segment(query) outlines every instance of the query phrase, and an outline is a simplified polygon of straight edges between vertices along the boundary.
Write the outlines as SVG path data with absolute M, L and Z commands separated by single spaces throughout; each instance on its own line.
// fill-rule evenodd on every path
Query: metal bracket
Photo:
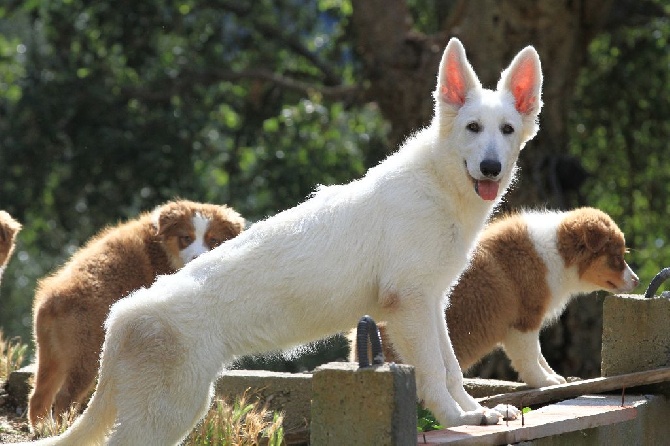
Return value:
M 646 291 L 644 297 L 647 298 L 654 298 L 656 292 L 662 283 L 667 280 L 670 276 L 670 267 L 666 267 L 659 272 L 651 281 L 649 286 Z M 659 297 L 670 298 L 670 292 L 664 291 Z
M 357 327 L 356 345 L 359 361 L 359 368 L 369 367 L 370 365 L 368 357 L 368 341 L 370 342 L 373 359 L 373 365 L 384 364 L 384 357 L 382 347 L 382 343 L 379 331 L 375 322 L 370 316 L 366 315 L 359 320 Z

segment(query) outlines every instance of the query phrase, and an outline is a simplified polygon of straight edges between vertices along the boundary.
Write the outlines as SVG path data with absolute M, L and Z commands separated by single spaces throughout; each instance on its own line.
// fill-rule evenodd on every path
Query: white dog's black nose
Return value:
M 495 177 L 499 175 L 502 167 L 500 161 L 487 159 L 480 162 L 480 170 L 483 175 L 490 178 Z

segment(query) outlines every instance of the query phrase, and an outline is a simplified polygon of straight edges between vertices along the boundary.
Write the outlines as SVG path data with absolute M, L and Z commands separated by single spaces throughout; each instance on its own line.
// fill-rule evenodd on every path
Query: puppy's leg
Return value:
M 56 396 L 54 407 L 54 417 L 66 412 L 74 404 L 79 404 L 83 403 L 94 384 L 97 372 L 98 356 L 94 351 L 93 354 L 89 353 L 82 356 L 75 357 L 75 363 L 71 366 L 61 389 Z
M 51 414 L 51 409 L 55 396 L 65 379 L 64 366 L 62 359 L 52 355 L 49 349 L 44 346 L 38 347 L 37 354 L 38 359 L 34 387 L 30 397 L 29 403 L 28 416 L 30 423 L 33 427 L 42 419 L 49 417 Z
M 395 349 L 405 363 L 414 364 L 415 368 L 418 396 L 440 421 L 446 426 L 492 424 L 498 423 L 499 413 L 480 407 L 464 412 L 445 385 L 445 375 L 452 379 L 449 383 L 450 388 L 456 388 L 460 382 L 462 391 L 462 374 L 452 348 L 453 362 L 446 365 L 441 352 L 440 339 L 447 338 L 446 325 L 443 317 L 438 318 L 434 315 L 442 315 L 442 308 L 438 298 L 433 302 L 427 302 L 419 296 L 408 296 L 389 314 L 387 328 Z
M 514 329 L 510 329 L 503 343 L 503 346 L 512 363 L 512 367 L 517 371 L 521 380 L 530 386 L 535 387 L 541 387 L 565 383 L 565 379 L 555 373 L 547 363 L 541 352 L 539 338 L 539 330 L 526 332 L 522 332 Z
M 563 384 L 567 383 L 567 380 L 562 376 L 555 372 L 548 363 L 543 355 L 541 351 L 540 352 L 539 357 L 539 361 L 541 366 L 545 371 L 547 373 L 558 380 L 559 384 Z

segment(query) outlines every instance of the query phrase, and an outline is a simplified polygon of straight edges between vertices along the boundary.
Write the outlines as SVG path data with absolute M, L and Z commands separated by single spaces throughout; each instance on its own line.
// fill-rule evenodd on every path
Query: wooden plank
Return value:
M 443 446 L 450 445 L 504 445 L 593 428 L 627 421 L 636 418 L 638 406 L 645 404 L 646 400 L 645 396 L 631 396 L 627 406 L 621 406 L 619 396 L 587 395 L 556 404 L 546 406 L 526 414 L 523 421 L 520 419 L 491 426 L 459 426 L 447 429 L 418 434 L 417 441 L 418 445 Z
M 558 385 L 497 395 L 478 399 L 481 404 L 488 407 L 493 407 L 499 404 L 510 404 L 520 408 L 523 407 L 544 404 L 576 397 L 580 395 L 602 393 L 622 389 L 628 389 L 638 386 L 670 381 L 670 367 L 609 377 L 602 377 Z

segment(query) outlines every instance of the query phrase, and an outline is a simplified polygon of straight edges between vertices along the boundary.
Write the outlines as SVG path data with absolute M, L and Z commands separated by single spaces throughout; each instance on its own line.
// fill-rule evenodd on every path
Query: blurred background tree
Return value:
M 625 231 L 632 250 L 628 259 L 645 283 L 670 260 L 665 234 L 670 232 L 665 195 L 670 169 L 661 153 L 669 132 L 669 5 L 663 0 L 500 1 L 432 0 L 260 0 L 247 3 L 229 0 L 129 0 L 88 2 L 83 0 L 7 0 L 0 8 L 0 206 L 24 224 L 17 253 L 4 276 L 0 296 L 0 329 L 29 340 L 34 282 L 63 263 L 92 233 L 174 197 L 231 204 L 252 222 L 303 201 L 316 185 L 344 182 L 357 177 L 389 153 L 409 133 L 428 122 L 432 109 L 431 92 L 440 55 L 450 36 L 459 36 L 484 84 L 493 87 L 501 70 L 523 46 L 534 44 L 541 56 L 545 77 L 541 132 L 522 154 L 520 179 L 504 207 L 543 206 L 562 208 L 591 204 L 609 212 Z M 558 325 L 542 334 L 546 356 L 559 373 L 587 377 L 599 375 L 600 309 L 602 295 L 575 300 Z M 473 372 L 496 377 L 513 377 L 505 360 L 496 355 Z

